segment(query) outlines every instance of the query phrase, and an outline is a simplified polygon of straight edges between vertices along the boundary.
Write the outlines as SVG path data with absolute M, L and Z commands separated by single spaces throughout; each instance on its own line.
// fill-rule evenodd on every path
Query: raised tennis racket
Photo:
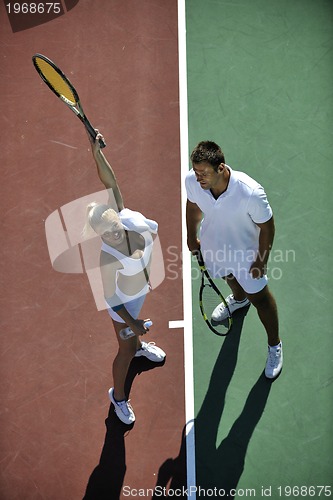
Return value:
M 230 332 L 232 325 L 232 316 L 228 305 L 216 283 L 211 277 L 205 265 L 201 252 L 199 251 L 197 258 L 201 273 L 201 284 L 199 292 L 199 303 L 202 316 L 207 325 L 212 332 L 219 336 L 225 336 Z M 223 317 L 220 319 L 221 313 L 221 304 L 223 308 Z
M 82 108 L 78 94 L 76 90 L 69 80 L 61 70 L 49 59 L 45 56 L 37 53 L 32 57 L 33 63 L 37 71 L 43 80 L 48 86 L 75 114 L 81 121 L 93 139 L 95 140 L 97 133 L 87 118 Z M 106 145 L 104 141 L 100 138 L 100 147 L 104 148 Z

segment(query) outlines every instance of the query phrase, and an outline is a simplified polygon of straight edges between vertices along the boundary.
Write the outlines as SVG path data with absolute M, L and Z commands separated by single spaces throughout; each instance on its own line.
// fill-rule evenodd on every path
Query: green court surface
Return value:
M 269 271 L 270 287 L 278 302 L 285 361 L 282 375 L 272 385 L 263 376 L 267 347 L 266 336 L 254 309 L 250 308 L 245 317 L 237 315 L 235 332 L 225 340 L 211 334 L 200 317 L 197 297 L 199 280 L 193 279 L 194 363 L 196 464 L 197 486 L 238 490 L 236 498 L 255 496 L 259 498 L 324 498 L 332 495 L 332 350 L 332 283 L 329 263 L 332 245 L 332 203 L 333 45 L 333 2 L 321 0 L 189 0 L 186 5 L 188 81 L 189 151 L 201 140 L 211 139 L 220 144 L 231 167 L 246 172 L 265 187 L 275 215 L 276 235 Z

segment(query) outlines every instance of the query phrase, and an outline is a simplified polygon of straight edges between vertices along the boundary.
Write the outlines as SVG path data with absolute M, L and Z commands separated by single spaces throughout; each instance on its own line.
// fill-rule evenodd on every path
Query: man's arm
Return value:
M 193 253 L 200 249 L 200 242 L 197 235 L 198 231 L 198 228 L 202 218 L 202 212 L 200 208 L 194 203 L 187 200 L 186 211 L 187 238 L 187 242 L 189 250 Z
M 259 248 L 257 257 L 254 263 L 251 265 L 250 272 L 253 278 L 259 278 L 266 274 L 266 269 L 268 260 L 273 243 L 275 232 L 275 227 L 274 220 L 273 216 L 266 222 L 261 224 L 257 223 L 255 224 L 260 228 L 259 241 Z

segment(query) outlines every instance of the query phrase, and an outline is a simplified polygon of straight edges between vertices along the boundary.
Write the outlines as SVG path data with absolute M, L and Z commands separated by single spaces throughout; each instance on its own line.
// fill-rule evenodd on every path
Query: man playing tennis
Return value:
M 191 154 L 192 168 L 186 177 L 187 202 L 186 213 L 188 248 L 194 255 L 200 248 L 207 268 L 211 276 L 224 278 L 232 292 L 226 299 L 232 313 L 240 308 L 253 304 L 266 331 L 268 340 L 268 355 L 265 370 L 266 377 L 273 380 L 281 373 L 283 361 L 282 344 L 279 336 L 278 317 L 276 302 L 267 285 L 266 268 L 275 233 L 273 214 L 264 190 L 257 182 L 244 173 L 233 170 L 225 164 L 225 157 L 220 147 L 212 141 L 203 141 L 198 144 Z M 212 318 L 216 321 L 222 321 L 226 315 L 225 306 L 222 304 L 213 311 Z M 198 239 L 198 227 L 201 227 Z

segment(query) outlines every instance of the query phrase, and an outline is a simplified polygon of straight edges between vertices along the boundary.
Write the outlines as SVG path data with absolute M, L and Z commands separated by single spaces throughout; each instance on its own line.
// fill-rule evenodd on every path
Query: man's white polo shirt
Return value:
M 220 195 L 216 200 L 209 190 L 204 190 L 196 179 L 193 169 L 190 170 L 186 177 L 185 182 L 188 200 L 196 204 L 204 214 L 200 229 L 201 250 L 208 270 L 215 277 L 222 277 L 231 273 L 237 276 L 242 272 L 248 273 L 250 267 L 256 258 L 258 252 L 260 228 L 255 223 L 265 223 L 272 217 L 272 211 L 263 188 L 260 184 L 243 172 L 235 171 L 228 166 L 230 173 L 229 183 L 226 191 Z

